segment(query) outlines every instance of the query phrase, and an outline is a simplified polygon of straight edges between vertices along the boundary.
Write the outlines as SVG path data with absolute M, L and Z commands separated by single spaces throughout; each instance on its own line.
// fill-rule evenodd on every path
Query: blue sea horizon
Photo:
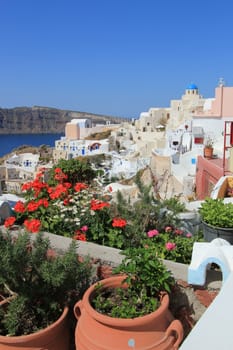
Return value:
M 32 146 L 38 147 L 42 145 L 47 145 L 51 147 L 55 147 L 55 141 L 60 139 L 64 134 L 65 133 L 60 133 L 58 134 L 14 134 L 0 135 L 0 157 L 2 157 L 7 154 L 13 152 L 13 150 L 23 145 Z

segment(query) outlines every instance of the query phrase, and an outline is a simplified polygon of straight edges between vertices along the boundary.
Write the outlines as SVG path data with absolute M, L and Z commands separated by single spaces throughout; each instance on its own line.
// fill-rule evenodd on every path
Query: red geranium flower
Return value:
M 127 223 L 125 219 L 119 218 L 113 218 L 112 225 L 114 227 L 121 227 L 121 228 L 126 226 Z
M 45 198 L 41 198 L 43 199 L 39 199 L 37 203 L 39 208 L 39 206 L 44 206 L 46 209 L 49 205 L 49 203 L 47 199 Z
M 61 174 L 55 174 L 54 179 L 58 181 L 62 181 L 68 178 L 68 176 L 63 173 L 59 173 Z
M 36 174 L 36 179 L 38 179 L 38 180 L 44 176 L 44 173 L 42 172 L 40 172 Z
M 68 178 L 68 176 L 64 173 L 63 172 L 61 168 L 56 168 L 55 171 L 54 179 L 58 181 L 62 181 Z
M 110 207 L 110 204 L 107 202 L 100 201 L 98 200 L 92 199 L 91 202 L 91 210 L 100 210 L 105 207 Z
M 4 226 L 7 228 L 11 227 L 15 222 L 16 220 L 17 219 L 13 216 L 11 216 L 7 218 L 4 223 Z
M 58 184 L 57 186 L 53 188 L 54 187 L 50 187 L 48 190 L 49 194 L 49 196 L 52 200 L 60 198 L 62 196 L 66 195 L 67 193 L 67 186 L 65 186 L 62 184 Z
M 66 189 L 68 189 L 72 187 L 72 184 L 69 182 L 64 182 L 63 185 Z
M 85 233 L 83 233 L 78 230 L 77 232 L 76 230 L 74 237 L 72 238 L 76 240 L 87 241 L 87 239 Z
M 25 211 L 25 207 L 23 202 L 21 201 L 19 201 L 15 204 L 14 209 L 15 211 L 19 213 L 24 213 Z
M 66 197 L 68 198 L 66 198 L 63 200 L 63 204 L 66 206 L 69 205 L 70 201 L 70 198 Z
M 30 220 L 26 220 L 25 219 L 24 224 L 27 230 L 33 233 L 35 233 L 39 231 L 41 226 L 41 223 L 39 219 L 32 219 Z
M 47 188 L 48 186 L 47 184 L 40 180 L 40 178 L 36 178 L 33 182 L 29 182 L 22 185 L 22 191 L 27 191 L 31 189 L 35 192 L 35 197 L 38 197 L 39 194 L 43 188 Z
M 76 183 L 74 187 L 74 190 L 78 192 L 79 192 L 83 189 L 87 189 L 89 187 L 84 183 Z
M 33 201 L 29 202 L 27 206 L 27 210 L 30 212 L 33 212 L 37 210 L 38 208 L 38 203 Z
M 26 182 L 28 183 L 24 183 L 21 187 L 22 192 L 23 191 L 27 191 L 28 190 L 32 187 L 32 183 L 30 182 Z

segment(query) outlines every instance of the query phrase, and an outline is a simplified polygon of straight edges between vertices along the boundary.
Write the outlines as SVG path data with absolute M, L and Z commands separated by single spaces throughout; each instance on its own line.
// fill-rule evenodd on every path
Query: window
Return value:
M 204 138 L 202 137 L 194 137 L 194 143 L 197 144 L 203 144 L 204 140 Z

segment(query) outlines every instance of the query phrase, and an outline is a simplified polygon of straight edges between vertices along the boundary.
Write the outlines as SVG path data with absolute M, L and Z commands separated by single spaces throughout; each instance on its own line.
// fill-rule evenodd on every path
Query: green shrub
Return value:
M 154 311 L 159 307 L 161 292 L 166 292 L 170 293 L 171 289 L 175 282 L 170 271 L 168 271 L 162 261 L 156 257 L 156 249 L 155 245 L 144 245 L 146 246 L 136 248 L 132 247 L 123 251 L 124 257 L 122 262 L 114 271 L 114 273 L 126 275 L 126 276 L 123 282 L 127 284 L 127 288 L 111 288 L 106 289 L 102 288 L 101 281 L 95 292 L 95 296 L 92 300 L 92 306 L 99 312 L 113 317 L 124 318 L 134 318 L 148 314 Z
M 218 227 L 230 228 L 233 227 L 233 203 L 230 202 L 225 204 L 223 199 L 218 199 L 206 198 L 204 202 L 202 202 L 199 211 L 202 221 L 210 225 Z
M 65 306 L 69 306 L 72 310 L 74 304 L 82 295 L 90 283 L 91 277 L 91 268 L 88 261 L 80 262 L 77 255 L 76 248 L 77 243 L 74 240 L 67 251 L 60 255 L 51 249 L 49 240 L 43 237 L 42 233 L 38 233 L 33 241 L 27 232 L 22 232 L 15 236 L 7 232 L 0 231 L 0 263 L 1 267 L 0 274 L 0 294 L 12 299 L 6 308 L 1 310 L 0 327 L 0 335 L 17 335 L 28 334 L 46 327 L 59 318 Z

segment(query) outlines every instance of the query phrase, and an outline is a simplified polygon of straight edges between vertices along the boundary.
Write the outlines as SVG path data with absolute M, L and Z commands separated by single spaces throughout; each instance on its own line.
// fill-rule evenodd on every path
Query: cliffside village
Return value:
M 233 173 L 233 153 L 232 149 L 233 141 L 233 87 L 225 86 L 224 81 L 220 79 L 213 98 L 204 98 L 200 95 L 198 87 L 194 84 L 188 85 L 180 100 L 170 100 L 170 108 L 151 107 L 147 112 L 142 112 L 138 119 L 118 124 L 95 125 L 88 119 L 73 119 L 65 125 L 65 136 L 55 142 L 55 146 L 52 150 L 52 156 L 48 163 L 43 162 L 39 154 L 27 153 L 10 155 L 0 167 L 0 202 L 14 201 L 14 196 L 21 196 L 21 184 L 33 179 L 41 167 L 50 169 L 60 158 L 67 159 L 98 155 L 106 155 L 99 165 L 104 171 L 104 176 L 110 180 L 115 179 L 111 185 L 114 194 L 119 190 L 134 199 L 137 195 L 136 186 L 123 184 L 121 180 L 131 179 L 139 170 L 143 170 L 143 180 L 148 183 L 153 181 L 162 198 L 174 196 L 179 196 L 187 201 L 200 200 L 209 195 L 221 177 Z M 214 153 L 210 156 L 204 156 L 205 146 L 212 146 Z M 93 135 L 106 133 L 106 138 L 94 139 Z

